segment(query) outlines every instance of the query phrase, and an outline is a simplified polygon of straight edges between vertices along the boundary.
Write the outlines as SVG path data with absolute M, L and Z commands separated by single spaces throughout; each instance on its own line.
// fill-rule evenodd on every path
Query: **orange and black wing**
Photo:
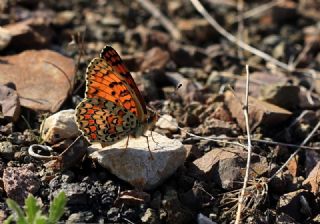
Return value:
M 128 110 L 138 117 L 142 113 L 142 109 L 138 100 L 134 92 L 123 77 L 116 71 L 102 58 L 94 58 L 90 63 L 87 69 L 86 76 L 87 81 L 85 97 L 88 98 L 101 98 L 107 101 L 113 102 L 120 107 L 122 107 Z
M 105 59 L 108 64 L 112 66 L 113 70 L 117 71 L 125 80 L 126 82 L 134 92 L 137 98 L 138 99 L 144 114 L 146 116 L 147 112 L 146 104 L 135 82 L 130 73 L 124 64 L 122 60 L 118 54 L 112 47 L 107 45 L 104 48 L 101 52 L 100 55 L 101 58 Z

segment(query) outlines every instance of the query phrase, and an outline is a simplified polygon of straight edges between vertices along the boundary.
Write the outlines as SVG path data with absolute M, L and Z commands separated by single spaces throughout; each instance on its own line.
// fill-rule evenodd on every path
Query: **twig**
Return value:
M 290 71 L 290 67 L 286 64 L 282 62 L 279 61 L 268 54 L 265 53 L 251 46 L 240 40 L 239 40 L 221 26 L 206 10 L 200 2 L 199 0 L 190 0 L 191 2 L 197 10 L 213 27 L 215 29 L 223 36 L 229 40 L 231 42 L 237 45 L 243 49 L 250 52 L 255 55 L 259 56 L 265 60 L 270 62 L 283 69 L 287 71 Z
M 242 20 L 245 20 L 251 17 L 255 17 L 262 14 L 263 12 L 268 10 L 279 4 L 280 4 L 285 1 L 283 0 L 274 0 L 276 1 L 272 1 L 265 4 L 260 5 L 257 7 L 247 11 L 243 13 L 243 16 L 238 18 L 235 22 L 238 22 Z
M 239 20 L 238 25 L 237 36 L 238 40 L 243 40 L 244 28 L 243 12 L 244 8 L 244 0 L 238 0 L 237 3 L 238 16 Z M 238 55 L 239 58 L 243 58 L 243 49 L 242 49 L 238 47 L 237 51 Z
M 181 33 L 170 20 L 165 17 L 161 12 L 151 1 L 147 0 L 137 0 L 148 12 L 152 14 L 152 16 L 159 20 L 160 22 L 164 27 L 171 35 L 175 40 L 180 40 L 182 39 L 182 35 Z
M 288 164 L 291 160 L 293 158 L 300 152 L 302 148 L 301 147 L 299 148 L 292 154 L 291 155 L 288 159 L 279 169 L 275 174 L 268 179 L 268 183 L 269 182 L 274 178 L 281 172 L 283 171 L 283 170 Z M 301 146 L 305 145 L 310 139 L 319 128 L 320 126 L 320 121 L 319 121 L 312 131 L 309 134 L 304 140 L 301 144 Z
M 248 140 L 247 145 L 248 155 L 247 160 L 246 169 L 243 186 L 241 192 L 238 203 L 238 208 L 236 216 L 235 224 L 239 224 L 241 220 L 241 213 L 244 201 L 244 198 L 246 190 L 249 177 L 250 166 L 251 160 L 252 149 L 251 140 L 251 136 L 249 122 L 248 109 L 249 105 L 248 105 L 249 85 L 249 67 L 250 66 L 246 65 L 246 73 L 247 77 L 246 84 L 246 89 L 245 104 L 243 108 L 243 111 L 245 120 L 247 136 Z

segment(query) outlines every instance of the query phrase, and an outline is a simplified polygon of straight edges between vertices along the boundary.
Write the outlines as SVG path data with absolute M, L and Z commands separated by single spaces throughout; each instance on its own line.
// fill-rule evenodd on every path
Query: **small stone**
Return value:
M 162 206 L 165 210 L 167 214 L 166 221 L 165 223 L 190 223 L 193 219 L 192 212 L 182 205 L 182 204 L 179 200 L 177 192 L 173 189 L 168 187 L 168 188 L 165 193 L 162 202 Z
M 205 42 L 210 39 L 211 40 L 217 38 L 217 34 L 206 19 L 180 19 L 178 22 L 177 26 L 184 36 L 185 36 L 194 43 L 200 43 L 198 44 Z
M 1 27 L 0 28 L 0 51 L 6 48 L 9 44 L 12 38 L 12 37 L 9 32 L 5 29 Z
M 169 53 L 166 51 L 165 51 L 158 47 L 153 47 L 155 48 L 152 48 L 145 53 L 144 59 L 140 67 L 141 72 L 142 71 L 149 70 L 160 70 L 164 69 L 168 62 L 170 58 Z
M 152 209 L 148 208 L 144 214 L 141 218 L 142 223 L 155 224 L 159 224 L 160 222 L 159 218 L 157 217 L 157 213 Z
M 94 219 L 94 214 L 92 212 L 86 211 L 82 211 L 77 213 L 72 213 L 68 218 L 66 222 L 68 224 L 85 223 L 93 223 Z
M 175 118 L 174 119 L 171 115 L 165 114 L 161 116 L 156 123 L 155 126 L 161 129 L 169 130 L 170 132 L 174 132 L 178 131 L 178 124 Z
M 8 87 L 8 86 L 0 84 L 0 110 L 5 118 L 9 119 L 11 121 L 15 122 L 19 119 L 20 115 L 20 104 L 19 97 L 17 93 L 14 89 Z
M 41 130 L 43 130 L 42 135 L 42 139 L 51 144 L 57 143 L 58 142 L 64 139 L 70 139 L 78 136 L 80 133 L 76 124 L 74 116 L 75 112 L 72 108 L 68 110 L 64 110 L 60 111 L 57 113 L 52 115 L 45 120 L 44 121 L 41 126 Z
M 73 205 L 86 205 L 88 202 L 89 194 L 87 188 L 86 190 L 86 185 L 81 185 L 81 187 L 79 183 L 72 183 L 68 184 L 62 184 L 61 189 L 57 190 L 60 191 L 64 191 L 68 199 L 68 204 Z
M 14 148 L 11 142 L 5 141 L 7 142 L 0 142 L 0 155 L 4 158 L 8 160 L 9 160 L 13 159 L 14 153 Z
M 147 132 L 146 134 L 149 140 L 149 147 L 150 147 L 153 159 L 151 157 L 148 147 L 147 139 L 144 137 L 134 138 L 130 138 L 127 150 L 125 147 L 127 139 L 125 139 L 111 146 L 103 148 L 102 150 L 96 146 L 89 147 L 89 157 L 97 161 L 100 165 L 104 167 L 119 178 L 128 182 L 133 186 L 144 189 L 150 189 L 154 188 L 160 184 L 172 174 L 184 163 L 187 153 L 180 141 L 176 140 L 170 139 L 155 132 L 151 132 L 154 140 L 152 140 L 151 133 Z
M 311 192 L 313 192 L 316 196 L 318 192 L 319 194 L 320 188 L 320 162 L 318 162 L 311 172 L 309 174 L 305 181 L 304 180 L 303 185 L 309 185 L 311 188 Z
M 34 194 L 37 192 L 40 187 L 40 180 L 36 174 L 33 169 L 34 169 L 33 165 L 29 164 L 31 165 L 25 165 L 21 167 L 7 167 L 4 171 L 3 175 L 4 189 L 8 197 L 14 200 L 20 204 L 21 205 L 23 204 L 25 199 L 28 195 L 29 193 Z
M 296 221 L 301 222 L 305 220 L 315 214 L 319 211 L 319 207 L 316 204 L 315 200 L 315 196 L 310 192 L 306 190 L 302 189 L 296 191 L 285 194 L 280 197 L 277 207 L 277 213 L 281 213 L 282 212 L 288 215 L 296 220 Z
M 73 20 L 75 19 L 76 15 L 74 11 L 71 11 L 67 10 L 65 11 L 59 12 L 55 17 L 52 23 L 57 26 L 64 27 L 62 26 L 66 26 L 72 23 Z
M 197 224 L 216 224 L 218 223 L 214 222 L 209 218 L 201 213 L 199 213 L 197 217 Z

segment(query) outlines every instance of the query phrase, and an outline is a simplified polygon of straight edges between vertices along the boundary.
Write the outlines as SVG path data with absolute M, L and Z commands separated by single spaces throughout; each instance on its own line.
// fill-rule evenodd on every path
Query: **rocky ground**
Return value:
M 88 1 L 84 0 L 60 1 L 18 0 L 20 1 L 0 1 L 0 212 L 0 223 L 11 213 L 4 200 L 9 197 L 22 205 L 27 194 L 31 193 L 41 200 L 45 210 L 54 196 L 63 189 L 69 199 L 61 221 L 75 223 L 228 223 L 236 218 L 237 202 L 244 179 L 248 154 L 243 145 L 247 145 L 247 133 L 242 101 L 246 90 L 246 65 L 249 66 L 249 123 L 252 141 L 252 156 L 242 215 L 243 223 L 320 223 L 320 163 L 318 131 L 319 114 L 320 74 L 320 3 L 316 0 L 232 1 L 208 0 L 200 2 L 215 21 L 203 17 L 196 9 L 195 0 L 151 1 Z M 161 116 L 154 129 L 156 142 L 150 140 L 151 148 L 163 148 L 153 152 L 154 160 L 150 160 L 148 150 L 136 151 L 138 147 L 148 148 L 140 139 L 130 140 L 128 151 L 112 150 L 102 153 L 91 146 L 81 137 L 73 144 L 79 133 L 73 117 L 75 108 L 85 95 L 85 70 L 90 60 L 98 55 L 106 43 L 118 51 L 134 78 L 145 99 Z M 302 142 L 303 146 L 285 166 L 281 172 L 277 172 Z M 69 146 L 70 151 L 63 152 Z

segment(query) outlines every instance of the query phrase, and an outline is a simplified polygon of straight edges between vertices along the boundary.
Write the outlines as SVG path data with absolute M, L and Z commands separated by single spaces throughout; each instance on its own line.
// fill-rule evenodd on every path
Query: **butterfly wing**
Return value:
M 110 145 L 116 142 L 129 135 L 139 124 L 139 122 L 134 114 L 128 110 L 119 106 L 113 102 L 100 98 L 86 98 L 76 107 L 76 118 L 79 128 L 86 138 L 91 142 L 96 142 L 101 143 L 102 146 Z
M 130 111 L 140 120 L 144 120 L 144 113 L 140 103 L 135 93 L 124 78 L 107 63 L 105 59 L 101 58 L 94 58 L 90 63 L 87 69 L 86 75 L 87 83 L 85 97 L 88 98 L 101 98 L 107 101 L 113 102 L 113 103 Z
M 136 96 L 143 111 L 144 115 L 147 115 L 147 111 L 146 104 L 135 82 L 130 73 L 126 67 L 118 54 L 112 47 L 107 45 L 103 49 L 100 54 L 100 58 L 101 58 L 105 59 L 108 64 L 112 66 L 113 70 L 114 70 L 123 77 L 133 91 Z

